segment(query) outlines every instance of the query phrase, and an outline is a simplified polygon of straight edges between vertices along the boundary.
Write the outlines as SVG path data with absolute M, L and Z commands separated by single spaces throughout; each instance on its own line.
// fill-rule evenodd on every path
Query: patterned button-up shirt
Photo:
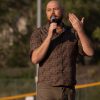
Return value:
M 70 27 L 63 24 L 64 31 L 60 34 L 54 34 L 47 52 L 45 56 L 39 63 L 38 80 L 39 83 L 45 83 L 52 86 L 58 86 L 62 85 L 67 86 L 72 86 L 76 84 L 76 60 L 78 53 L 82 53 L 82 48 L 79 41 L 77 36 L 73 29 L 73 28 Z M 36 29 L 35 30 L 32 35 L 31 37 L 30 44 L 30 56 L 31 56 L 33 51 L 41 45 L 45 39 L 47 37 L 48 33 L 49 24 L 46 24 L 46 25 Z

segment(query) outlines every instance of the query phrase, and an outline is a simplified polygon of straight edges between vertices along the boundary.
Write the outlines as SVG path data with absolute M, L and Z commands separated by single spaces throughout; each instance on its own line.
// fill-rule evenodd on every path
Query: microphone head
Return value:
M 51 16 L 51 20 L 50 18 L 51 23 L 54 22 L 56 22 L 56 17 L 55 16 Z

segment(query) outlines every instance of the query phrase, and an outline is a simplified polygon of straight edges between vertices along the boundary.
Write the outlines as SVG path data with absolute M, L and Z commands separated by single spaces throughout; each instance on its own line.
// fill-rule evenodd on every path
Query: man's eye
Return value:
M 59 10 L 59 8 L 55 8 L 55 10 Z
M 51 11 L 51 9 L 47 9 L 47 11 Z

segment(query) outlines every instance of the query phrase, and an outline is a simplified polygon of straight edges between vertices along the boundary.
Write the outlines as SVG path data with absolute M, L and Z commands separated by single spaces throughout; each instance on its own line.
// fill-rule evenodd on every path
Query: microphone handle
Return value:
M 55 30 L 54 28 L 53 33 L 56 33 L 56 29 Z

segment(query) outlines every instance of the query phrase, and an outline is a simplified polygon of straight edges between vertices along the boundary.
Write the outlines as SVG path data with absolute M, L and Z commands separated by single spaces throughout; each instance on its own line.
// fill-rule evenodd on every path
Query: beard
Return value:
M 58 24 L 59 26 L 62 22 L 62 18 L 58 18 L 60 19 L 56 19 L 57 26 Z
M 54 22 L 58 24 L 56 25 L 60 25 L 62 22 L 63 16 L 59 17 L 61 18 L 56 18 L 51 22 L 51 20 L 49 20 L 49 23 L 51 23 Z M 55 15 L 55 17 L 56 17 L 56 16 Z

